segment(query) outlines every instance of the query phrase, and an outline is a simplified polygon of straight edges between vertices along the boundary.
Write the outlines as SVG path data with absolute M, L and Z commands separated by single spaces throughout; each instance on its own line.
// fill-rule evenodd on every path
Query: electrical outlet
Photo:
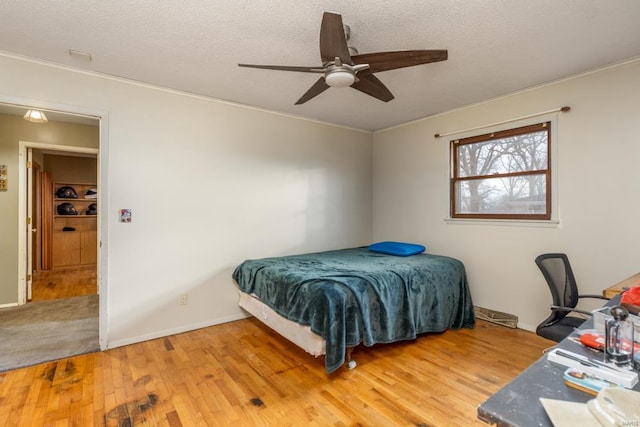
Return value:
M 188 301 L 187 294 L 184 294 L 179 297 L 179 305 L 187 305 L 188 303 Z

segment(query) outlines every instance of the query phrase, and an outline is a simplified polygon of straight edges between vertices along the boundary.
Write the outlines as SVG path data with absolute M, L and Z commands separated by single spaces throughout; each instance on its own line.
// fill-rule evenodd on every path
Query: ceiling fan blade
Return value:
M 351 87 L 380 100 L 386 102 L 394 99 L 394 96 L 384 84 L 368 70 L 358 73 L 358 80 Z
M 323 13 L 320 35 L 320 51 L 322 62 L 334 61 L 337 56 L 344 64 L 353 64 L 349 51 L 346 39 L 345 32 L 341 15 L 328 12 Z
M 323 73 L 325 68 L 319 67 L 292 66 L 265 65 L 247 64 L 238 64 L 238 66 L 243 67 L 263 69 L 267 69 L 285 71 L 303 72 L 312 73 Z
M 371 72 L 378 72 L 424 64 L 434 62 L 444 61 L 448 59 L 448 50 L 407 50 L 405 51 L 398 51 L 382 52 L 354 55 L 352 58 L 355 64 L 369 64 Z
M 304 103 L 308 101 L 331 87 L 326 84 L 324 77 L 321 77 L 294 105 L 299 105 Z

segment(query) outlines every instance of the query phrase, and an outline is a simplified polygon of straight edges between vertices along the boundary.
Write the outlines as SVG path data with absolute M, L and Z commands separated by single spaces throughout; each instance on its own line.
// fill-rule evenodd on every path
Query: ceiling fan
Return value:
M 324 12 L 320 32 L 320 54 L 322 61 L 322 66 L 315 67 L 243 64 L 237 64 L 242 67 L 325 74 L 294 104 L 303 104 L 331 87 L 351 87 L 386 103 L 395 98 L 389 90 L 373 73 L 435 62 L 447 60 L 448 56 L 448 50 L 412 50 L 381 52 L 351 55 L 347 41 L 341 15 L 328 12 Z

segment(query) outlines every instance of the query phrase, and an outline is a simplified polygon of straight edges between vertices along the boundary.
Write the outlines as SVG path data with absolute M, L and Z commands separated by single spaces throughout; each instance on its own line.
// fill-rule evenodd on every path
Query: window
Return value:
M 451 141 L 451 218 L 496 219 L 550 220 L 551 216 L 551 168 L 550 164 L 551 142 L 551 121 L 533 125 Z

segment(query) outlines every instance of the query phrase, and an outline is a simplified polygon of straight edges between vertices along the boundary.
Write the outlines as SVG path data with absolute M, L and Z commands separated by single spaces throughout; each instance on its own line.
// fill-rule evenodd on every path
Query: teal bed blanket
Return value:
M 365 248 L 348 249 L 244 261 L 233 271 L 233 277 L 242 292 L 254 295 L 282 316 L 299 324 L 307 326 L 326 341 L 325 366 L 327 373 L 332 373 L 344 363 L 346 347 L 362 343 L 366 346 L 416 338 L 418 334 L 429 332 L 441 332 L 451 328 L 473 327 L 475 322 L 472 302 L 464 266 L 461 261 L 449 257 L 426 254 L 401 257 L 372 252 Z

